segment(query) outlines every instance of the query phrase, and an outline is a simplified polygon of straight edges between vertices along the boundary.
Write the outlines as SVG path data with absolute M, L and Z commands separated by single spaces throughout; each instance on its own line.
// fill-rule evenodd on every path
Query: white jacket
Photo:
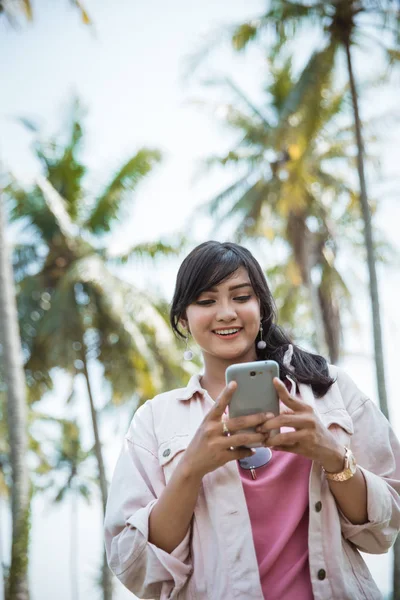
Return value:
M 190 529 L 181 544 L 170 554 L 148 542 L 149 515 L 199 425 L 214 403 L 201 387 L 198 376 L 193 376 L 186 388 L 166 392 L 145 403 L 136 413 L 126 435 L 110 488 L 105 521 L 105 542 L 110 567 L 124 585 L 141 598 L 195 600 L 263 600 L 248 511 L 236 462 L 231 462 L 204 477 Z M 368 523 L 353 525 L 340 513 L 319 463 L 313 463 L 309 486 L 309 561 L 314 600 L 376 600 L 382 597 L 359 552 L 378 554 L 387 552 L 394 542 L 400 527 L 400 445 L 387 421 L 371 400 L 366 397 L 344 371 L 336 367 L 330 367 L 331 374 L 336 380 L 324 397 L 316 400 L 310 386 L 299 384 L 301 398 L 314 407 L 324 424 L 331 429 L 343 445 L 350 446 L 365 477 L 368 496 Z

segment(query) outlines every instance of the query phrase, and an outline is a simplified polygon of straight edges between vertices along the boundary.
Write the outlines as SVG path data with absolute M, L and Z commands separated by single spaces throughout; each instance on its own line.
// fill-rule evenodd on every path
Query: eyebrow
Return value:
M 247 283 L 243 283 L 232 286 L 229 287 L 229 291 L 232 291 L 240 288 L 247 287 L 252 287 L 252 284 L 249 282 L 245 282 Z M 211 292 L 215 292 L 219 291 L 214 287 L 212 287 L 205 291 Z

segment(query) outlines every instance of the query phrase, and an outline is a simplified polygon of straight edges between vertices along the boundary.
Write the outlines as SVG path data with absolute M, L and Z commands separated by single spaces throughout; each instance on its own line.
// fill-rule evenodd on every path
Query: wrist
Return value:
M 324 459 L 320 461 L 321 465 L 326 472 L 331 473 L 340 473 L 344 469 L 345 457 L 345 448 L 340 445 L 336 445 L 329 453 Z
M 183 457 L 178 466 L 177 471 L 179 475 L 183 482 L 189 483 L 193 485 L 200 485 L 203 477 L 206 473 L 201 473 L 194 468 L 192 463 L 188 460 Z

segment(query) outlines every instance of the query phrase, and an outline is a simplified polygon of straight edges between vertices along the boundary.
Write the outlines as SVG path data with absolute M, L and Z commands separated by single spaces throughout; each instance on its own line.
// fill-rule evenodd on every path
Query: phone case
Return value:
M 229 366 L 226 370 L 226 380 L 227 384 L 231 381 L 236 381 L 238 385 L 229 405 L 229 418 L 240 416 L 254 414 L 262 412 L 271 412 L 277 416 L 279 413 L 279 400 L 278 395 L 273 384 L 273 377 L 279 377 L 279 366 L 275 361 L 270 360 L 266 361 L 259 361 L 235 364 Z M 276 435 L 279 431 L 279 429 L 271 431 L 270 436 Z

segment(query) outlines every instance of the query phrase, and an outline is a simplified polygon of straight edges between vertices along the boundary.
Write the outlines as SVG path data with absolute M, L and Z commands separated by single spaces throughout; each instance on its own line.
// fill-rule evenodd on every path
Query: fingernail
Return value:
M 256 449 L 254 448 L 249 449 L 251 450 L 252 454 L 255 454 L 256 453 Z

